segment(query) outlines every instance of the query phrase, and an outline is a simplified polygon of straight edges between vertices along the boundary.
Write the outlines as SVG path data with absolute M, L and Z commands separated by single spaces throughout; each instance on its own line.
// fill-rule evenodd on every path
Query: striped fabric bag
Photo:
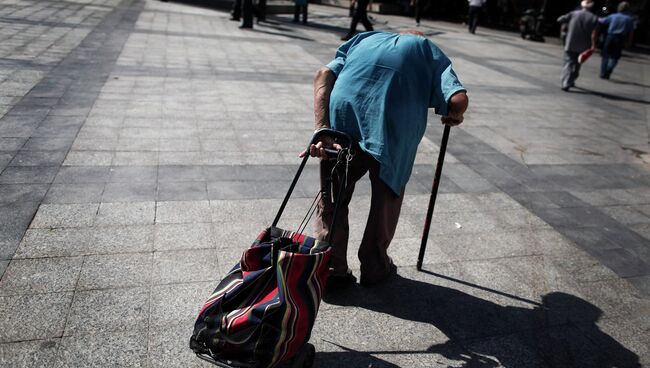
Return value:
M 196 320 L 190 346 L 199 357 L 230 367 L 275 367 L 293 357 L 303 345 L 308 342 L 321 300 L 327 277 L 330 249 L 326 242 L 271 226 L 261 233 L 251 247 L 245 251 L 240 261 L 224 278 L 202 308 Z

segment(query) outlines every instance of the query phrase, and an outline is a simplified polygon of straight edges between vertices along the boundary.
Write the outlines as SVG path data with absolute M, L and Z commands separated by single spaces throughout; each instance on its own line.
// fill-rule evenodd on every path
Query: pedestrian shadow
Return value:
M 648 85 L 640 83 L 635 82 L 627 81 L 620 80 L 610 79 L 610 82 L 615 84 L 626 85 L 635 86 L 645 88 L 650 88 L 650 85 Z
M 608 335 L 600 330 L 596 323 L 603 313 L 598 307 L 576 296 L 561 292 L 554 292 L 543 295 L 541 303 L 476 285 L 482 294 L 496 294 L 494 298 L 502 301 L 510 299 L 518 300 L 517 306 L 503 305 L 454 289 L 397 276 L 385 285 L 369 289 L 356 286 L 337 294 L 326 295 L 325 302 L 340 306 L 354 306 L 393 316 L 398 319 L 430 324 L 434 326 L 448 337 L 448 342 L 432 344 L 428 349 L 421 351 L 409 350 L 407 346 L 403 351 L 373 351 L 359 352 L 337 345 L 344 351 L 317 353 L 318 367 L 346 367 L 345 362 L 349 359 L 363 363 L 348 367 L 365 366 L 374 359 L 372 367 L 396 367 L 392 364 L 375 356 L 399 354 L 438 354 L 453 362 L 453 366 L 483 368 L 502 367 L 511 368 L 544 367 L 589 367 L 593 368 L 640 367 L 639 357 Z M 390 326 L 386 326 L 386 336 L 398 342 L 399 336 L 391 336 Z M 448 277 L 424 271 L 428 275 L 454 280 Z M 473 285 L 462 281 L 466 285 Z
M 601 92 L 588 89 L 581 87 L 575 86 L 573 92 L 575 93 L 588 94 L 596 96 L 610 100 L 630 102 L 643 104 L 650 105 L 650 101 L 633 98 Z
M 305 25 L 298 23 L 294 23 L 291 21 L 291 17 L 284 17 L 274 16 L 272 17 L 276 22 L 288 25 L 311 28 L 324 31 L 333 33 L 342 34 L 348 31 L 348 28 L 324 23 L 329 19 L 333 17 L 326 16 L 312 15 L 310 13 L 309 22 Z

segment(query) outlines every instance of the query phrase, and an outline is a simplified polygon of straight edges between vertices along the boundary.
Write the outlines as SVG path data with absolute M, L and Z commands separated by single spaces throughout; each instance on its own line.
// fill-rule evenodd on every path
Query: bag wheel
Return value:
M 313 367 L 315 356 L 315 348 L 312 344 L 306 343 L 294 358 L 291 365 L 291 368 L 309 368 Z

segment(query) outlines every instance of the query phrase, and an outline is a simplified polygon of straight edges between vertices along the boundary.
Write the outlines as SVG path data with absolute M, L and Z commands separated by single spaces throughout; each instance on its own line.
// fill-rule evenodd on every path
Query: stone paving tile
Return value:
M 10 166 L 58 166 L 63 162 L 66 152 L 62 151 L 19 151 L 10 163 Z
M 65 183 L 67 184 L 52 184 L 43 200 L 44 203 L 48 204 L 52 203 L 65 204 L 74 204 L 97 203 L 101 201 L 105 186 L 103 183 L 94 183 L 72 184 Z
M 31 229 L 26 232 L 17 250 L 14 258 L 24 258 L 73 256 L 99 254 L 114 254 L 118 253 L 151 251 L 153 247 L 153 226 L 121 226 L 119 227 L 84 228 L 50 229 Z
M 195 201 L 208 200 L 207 183 L 202 181 L 185 181 L 183 182 L 160 182 L 158 185 L 157 200 L 162 201 Z
M 20 259 L 12 260 L 0 281 L 0 295 L 19 295 L 74 291 L 76 286 L 83 260 L 80 256 L 71 258 Z
M 187 346 L 188 337 L 192 334 L 191 324 L 183 325 L 168 325 L 164 327 L 154 328 L 150 330 L 148 342 L 149 350 L 149 363 L 151 367 L 180 367 L 197 368 L 204 367 L 205 363 L 196 356 Z
M 208 201 L 173 201 L 169 202 L 156 202 L 156 223 L 200 223 L 211 222 L 210 205 Z
M 100 289 L 113 288 L 125 288 L 141 286 L 148 286 L 151 281 L 152 262 L 153 256 L 148 253 L 127 253 L 125 254 L 95 255 L 86 257 L 80 274 L 77 286 L 78 290 Z
M 154 223 L 155 213 L 155 203 L 151 202 L 132 202 L 128 203 L 100 203 L 95 222 L 95 226 L 108 226 L 131 225 L 146 225 Z
M 49 339 L 47 340 L 39 340 L 0 344 L 0 364 L 9 367 L 24 368 L 33 367 L 39 365 L 53 366 L 58 349 L 59 339 Z
M 212 281 L 210 282 L 202 282 L 162 285 L 153 286 L 152 291 L 152 295 L 150 317 L 150 326 L 152 330 L 159 330 L 163 336 L 167 334 L 166 329 L 172 327 L 182 327 L 187 331 L 191 331 L 197 315 L 204 302 L 205 302 L 219 282 Z
M 150 300 L 150 291 L 146 288 L 130 288 L 128 289 L 112 289 L 81 291 L 76 292 L 65 327 L 65 336 L 73 336 L 91 334 L 97 334 L 104 335 L 113 332 L 119 332 L 123 333 L 132 331 L 142 333 L 148 329 L 148 307 Z M 92 309 L 94 313 L 87 313 Z
M 44 184 L 11 184 L 9 185 L 0 185 L 0 203 L 9 203 L 32 202 L 40 202 L 46 194 L 48 187 Z
M 193 250 L 171 251 L 155 251 L 153 258 L 153 269 L 152 282 L 157 285 L 164 284 L 186 282 L 211 281 L 219 280 L 223 274 L 218 273 L 219 269 L 219 252 L 215 249 L 191 249 Z
M 62 167 L 58 173 L 54 181 L 56 183 L 106 183 L 110 174 L 110 169 L 107 167 L 99 166 L 71 166 L 69 167 Z
M 136 182 L 110 182 L 106 184 L 102 196 L 102 202 L 121 202 L 144 201 L 151 201 L 155 200 L 156 192 L 156 184 L 152 182 Z
M 62 336 L 73 293 L 53 293 L 0 297 L 0 315 L 6 316 L 0 320 L 0 343 L 53 338 Z
M 0 175 L 0 184 L 47 184 L 51 183 L 56 175 L 57 171 L 57 167 L 33 166 L 17 166 L 13 167 L 7 167 Z
M 217 245 L 214 240 L 212 225 L 207 223 L 193 223 L 191 224 L 156 224 L 155 229 L 154 248 L 156 251 L 165 250 L 200 249 L 203 248 L 213 248 Z
M 104 366 L 127 367 L 147 367 L 147 344 L 143 343 L 142 336 L 143 332 L 132 332 L 127 332 L 94 334 L 92 335 L 72 336 L 64 337 L 61 341 L 56 360 L 55 367 L 89 367 Z
M 109 182 L 113 183 L 150 182 L 156 182 L 157 178 L 157 167 L 153 166 L 120 166 L 118 167 L 111 167 Z
M 40 206 L 30 226 L 32 228 L 48 228 L 71 227 L 85 227 L 93 225 L 99 208 L 99 203 L 84 203 L 82 204 L 50 204 Z

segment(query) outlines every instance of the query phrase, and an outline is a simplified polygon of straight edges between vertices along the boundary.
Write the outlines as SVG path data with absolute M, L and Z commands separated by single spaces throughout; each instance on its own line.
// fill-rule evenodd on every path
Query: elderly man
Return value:
M 618 12 L 600 19 L 600 23 L 607 28 L 607 33 L 602 50 L 602 59 L 600 77 L 604 79 L 609 79 L 621 55 L 626 43 L 631 44 L 633 38 L 634 26 L 634 19 L 626 13 L 629 11 L 629 2 L 623 1 L 618 6 Z
M 595 4 L 590 0 L 585 0 L 581 2 L 581 9 L 570 12 L 558 18 L 558 22 L 567 25 L 567 33 L 564 51 L 564 65 L 561 78 L 562 90 L 567 91 L 576 84 L 575 82 L 579 75 L 580 67 L 578 60 L 579 55 L 590 48 L 595 47 L 597 33 L 596 28 L 598 24 L 598 17 L 589 11 Z
M 411 173 L 418 145 L 425 132 L 429 106 L 442 116 L 442 123 L 454 126 L 461 123 L 468 104 L 465 88 L 460 83 L 447 56 L 436 46 L 419 32 L 412 31 L 407 34 L 368 32 L 360 34 L 338 48 L 335 59 L 317 72 L 314 82 L 315 129 L 330 127 L 348 133 L 355 142 L 355 155 L 348 167 L 348 180 L 341 198 L 342 202 L 336 225 L 328 284 L 329 290 L 345 287 L 356 281 L 347 263 L 348 223 L 348 207 L 357 181 L 369 172 L 372 190 L 369 216 L 358 254 L 361 264 L 361 285 L 372 286 L 385 280 L 395 273 L 396 269 L 386 251 L 395 233 L 406 184 Z M 333 207 L 330 200 L 321 200 L 317 209 L 316 236 L 320 239 L 326 239 L 330 229 Z M 334 143 L 325 139 L 310 147 L 310 155 L 325 158 L 324 148 Z M 321 162 L 321 179 L 332 171 L 332 163 L 324 158 Z M 334 178 L 332 196 L 338 195 L 341 184 Z

